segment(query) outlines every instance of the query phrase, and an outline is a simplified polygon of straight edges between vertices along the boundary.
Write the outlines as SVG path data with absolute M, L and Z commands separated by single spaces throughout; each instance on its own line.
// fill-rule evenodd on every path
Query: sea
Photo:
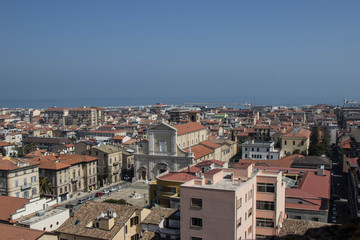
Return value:
M 75 107 L 89 106 L 96 107 L 112 107 L 135 106 L 142 106 L 153 105 L 157 103 L 162 103 L 168 105 L 188 105 L 197 106 L 197 105 L 210 107 L 223 106 L 231 107 L 235 109 L 248 108 L 250 104 L 257 105 L 288 106 L 297 106 L 321 104 L 327 104 L 337 106 L 342 106 L 343 98 L 339 97 L 335 98 L 331 97 L 322 98 L 318 97 L 306 97 L 302 98 L 292 97 L 272 96 L 242 97 L 238 96 L 228 97 L 217 96 L 199 97 L 167 97 L 157 96 L 141 97 L 134 96 L 130 97 L 117 97 L 111 98 L 107 97 L 103 98 L 69 98 L 65 97 L 43 98 L 26 98 L 0 99 L 0 108 L 25 108 L 44 109 L 52 107 L 66 107 L 70 108 Z

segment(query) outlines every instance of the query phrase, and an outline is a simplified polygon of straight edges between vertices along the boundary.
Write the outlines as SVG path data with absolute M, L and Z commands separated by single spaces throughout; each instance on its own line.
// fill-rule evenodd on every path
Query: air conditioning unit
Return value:
M 37 212 L 36 215 L 37 216 L 43 216 L 45 214 L 45 210 L 41 210 Z

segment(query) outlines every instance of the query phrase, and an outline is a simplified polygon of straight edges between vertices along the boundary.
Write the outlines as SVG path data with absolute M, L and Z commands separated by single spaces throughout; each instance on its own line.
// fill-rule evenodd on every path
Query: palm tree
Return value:
M 40 194 L 43 195 L 52 195 L 52 187 L 50 182 L 48 178 L 46 177 L 42 177 L 44 178 L 40 178 L 40 183 L 39 181 L 40 189 Z

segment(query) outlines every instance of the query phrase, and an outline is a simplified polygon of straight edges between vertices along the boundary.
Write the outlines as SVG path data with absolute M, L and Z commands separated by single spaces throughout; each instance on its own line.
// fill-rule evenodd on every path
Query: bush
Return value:
M 107 199 L 105 200 L 104 201 L 104 202 L 109 203 L 115 204 L 124 205 L 132 206 L 132 204 L 126 202 L 126 200 L 122 199 Z

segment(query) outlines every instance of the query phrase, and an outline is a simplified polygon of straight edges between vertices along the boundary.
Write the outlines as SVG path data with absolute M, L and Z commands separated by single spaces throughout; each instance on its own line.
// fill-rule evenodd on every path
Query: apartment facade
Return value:
M 27 198 L 27 199 L 39 197 L 39 172 L 38 163 L 34 161 L 16 158 L 4 157 L 0 159 L 0 194 L 4 196 L 16 197 Z
M 242 151 L 242 159 L 265 160 L 280 160 L 282 156 L 282 151 L 274 148 L 274 142 L 258 142 L 251 140 L 253 141 L 247 141 L 242 144 L 241 143 Z
M 97 176 L 97 158 L 82 155 L 59 154 L 53 155 L 44 156 L 34 160 L 38 161 L 40 172 L 40 178 L 47 178 L 51 188 L 51 192 L 45 192 L 44 195 L 58 198 L 59 202 L 69 199 L 71 194 L 72 195 L 78 192 L 86 192 L 97 188 L 98 183 Z
M 263 237 L 276 235 L 279 231 L 282 222 L 285 217 L 285 186 L 282 182 L 282 178 L 281 173 L 257 170 L 253 170 L 253 165 L 251 164 L 237 169 L 214 169 L 204 174 L 204 178 L 200 180 L 192 180 L 181 185 L 180 190 L 181 202 L 180 200 L 181 212 L 181 238 L 198 240 L 203 239 L 253 239 Z
M 98 159 L 98 166 L 97 164 L 98 170 L 99 180 L 102 185 L 106 183 L 113 183 L 117 182 L 121 180 L 122 158 L 122 150 L 117 147 L 109 145 L 105 145 L 103 146 L 94 147 L 84 152 L 86 155 L 91 156 Z
M 182 149 L 188 148 L 198 144 L 202 141 L 208 140 L 207 139 L 208 133 L 208 129 L 204 126 L 202 125 L 198 122 L 191 122 L 189 123 L 175 125 L 171 126 L 178 130 L 177 131 L 177 142 Z
M 301 128 L 297 127 L 299 128 L 295 128 L 292 132 L 285 134 L 282 136 L 281 145 L 285 155 L 291 155 L 296 153 L 296 152 L 300 154 L 307 155 L 310 143 L 310 139 L 311 131 L 307 129 Z

